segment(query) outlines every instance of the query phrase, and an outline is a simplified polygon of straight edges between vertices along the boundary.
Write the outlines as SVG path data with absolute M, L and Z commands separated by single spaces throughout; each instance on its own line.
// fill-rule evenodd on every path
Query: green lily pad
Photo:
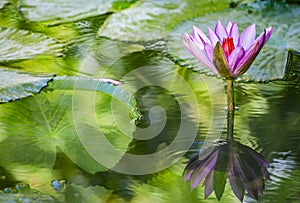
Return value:
M 125 6 L 124 2 L 113 0 L 78 0 L 74 1 L 70 0 L 20 0 L 20 11 L 23 16 L 28 20 L 37 22 L 48 21 L 52 20 L 62 22 L 68 22 L 77 20 L 88 17 L 107 13 L 117 9 L 127 8 L 126 7 L 132 3 L 129 0 Z
M 78 66 L 71 65 L 67 68 L 73 68 L 75 72 L 80 72 L 86 75 L 101 75 L 104 73 L 100 71 L 102 71 L 109 68 L 111 65 L 121 58 L 131 53 L 142 51 L 146 49 L 145 46 L 138 44 L 124 42 L 116 40 L 112 40 L 104 38 L 97 38 L 92 41 L 88 42 L 86 47 L 81 47 L 82 51 L 81 55 L 75 57 L 75 61 L 77 58 L 81 58 L 81 64 Z M 117 78 L 114 76 L 108 76 L 111 77 Z
M 54 82 L 49 84 L 48 89 L 49 90 L 75 90 L 73 89 L 82 90 L 87 90 L 101 92 L 113 96 L 128 106 L 131 110 L 131 114 L 133 117 L 133 119 L 137 119 L 140 115 L 138 111 L 137 110 L 137 104 L 135 99 L 132 94 L 130 94 L 124 91 L 122 86 L 121 85 L 122 83 L 118 81 L 112 79 L 100 78 L 101 79 L 85 77 L 67 76 L 57 76 L 59 77 L 55 77 Z
M 147 41 L 151 40 L 164 39 L 171 30 L 180 22 L 198 14 L 203 15 L 206 13 L 223 9 L 229 6 L 229 1 L 205 1 L 183 0 L 174 0 L 154 1 L 149 0 L 145 1 L 142 1 L 135 4 L 128 9 L 126 9 L 114 14 L 108 18 L 106 23 L 100 28 L 98 34 L 101 36 L 109 37 L 113 39 L 117 39 L 127 41 Z
M 255 11 L 249 12 L 249 9 L 229 9 L 216 13 L 207 15 L 200 18 L 196 18 L 182 23 L 173 30 L 168 37 L 168 44 L 169 52 L 179 64 L 191 67 L 198 72 L 210 75 L 215 75 L 214 73 L 204 66 L 191 55 L 185 48 L 182 42 L 180 35 L 187 32 L 191 33 L 193 25 L 197 26 L 206 33 L 207 27 L 214 28 L 218 19 L 222 20 L 223 24 L 226 24 L 228 20 L 234 21 L 238 23 L 240 32 L 249 25 L 256 22 L 257 33 L 261 33 L 266 28 L 270 26 L 274 26 L 273 34 L 256 59 L 248 71 L 238 79 L 245 81 L 260 81 L 265 82 L 278 79 L 282 79 L 284 75 L 284 71 L 286 63 L 288 51 L 289 49 L 300 50 L 299 40 L 300 39 L 298 15 L 300 11 L 300 7 L 298 6 L 288 8 L 280 8 L 275 11 L 271 10 Z M 277 15 L 279 11 L 281 15 Z
M 97 140 L 99 132 L 103 134 L 106 141 L 112 144 L 119 153 L 119 156 L 102 153 L 104 157 L 114 156 L 114 160 L 110 160 L 112 165 L 119 161 L 123 152 L 125 153 L 127 146 L 131 140 L 131 134 L 135 127 L 132 116 L 129 116 L 131 111 L 136 108 L 130 105 L 135 104 L 132 97 L 119 90 L 120 87 L 105 81 L 98 81 L 82 78 L 72 78 L 77 82 L 75 86 L 71 86 L 71 79 L 67 80 L 62 77 L 58 77 L 53 83 L 52 88 L 56 88 L 56 91 L 50 91 L 50 87 L 44 92 L 34 97 L 27 98 L 13 103 L 8 103 L 0 106 L 1 117 L 0 128 L 0 165 L 8 170 L 13 169 L 16 164 L 35 166 L 39 168 L 52 168 L 55 162 L 56 156 L 56 147 L 61 148 L 64 153 L 75 163 L 80 167 L 90 173 L 108 170 L 108 169 L 99 163 L 87 152 L 86 147 L 99 153 L 103 147 Z M 112 107 L 109 102 L 113 97 L 119 99 L 114 101 L 118 112 L 117 118 L 122 118 L 122 124 L 127 126 L 127 132 L 120 130 L 111 115 Z M 78 131 L 84 128 L 84 136 L 91 137 L 94 139 L 93 146 L 84 145 Z M 97 83 L 96 90 L 94 88 Z M 115 87 L 116 91 L 112 91 Z
M 300 74 L 300 52 L 298 52 L 290 50 L 288 53 L 287 64 L 286 66 L 284 80 L 291 80 L 291 81 L 296 79 L 299 78 Z
M 38 55 L 48 55 L 57 56 L 61 55 L 63 49 L 63 45 L 55 40 L 45 35 L 37 33 L 33 33 L 29 31 L 25 30 L 21 30 L 12 28 L 8 28 L 0 27 L 0 45 L 1 43 L 0 52 L 0 63 L 2 63 L 21 60 L 25 59 L 29 59 L 33 58 Z
M 0 72 L 0 103 L 3 103 L 11 101 L 20 99 L 26 97 L 31 96 L 40 92 L 42 88 L 44 88 L 53 77 L 52 76 L 48 76 L 30 75 L 30 74 L 12 70 L 6 69 L 2 69 L 1 67 Z

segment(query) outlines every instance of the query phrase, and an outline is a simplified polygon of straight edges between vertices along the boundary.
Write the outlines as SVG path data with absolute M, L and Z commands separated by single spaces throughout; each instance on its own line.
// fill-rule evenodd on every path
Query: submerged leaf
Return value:
M 12 70 L 0 68 L 0 103 L 3 103 L 11 101 L 16 100 L 33 95 L 40 92 L 42 88 L 44 88 L 53 77 L 52 76 L 48 76 L 30 75 L 30 74 Z
M 0 27 L 0 45 L 1 43 L 0 52 L 0 63 L 4 63 L 7 62 L 33 58 L 38 55 L 51 55 L 58 56 L 62 54 L 63 48 L 63 44 L 61 44 L 55 40 L 45 35 L 37 33 L 33 33 L 29 31 L 25 30 L 21 30 L 12 28 L 8 28 Z

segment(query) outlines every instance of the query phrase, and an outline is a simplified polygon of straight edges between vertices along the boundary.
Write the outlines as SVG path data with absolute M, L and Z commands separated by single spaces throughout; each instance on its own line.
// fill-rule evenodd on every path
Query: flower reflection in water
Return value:
M 260 154 L 252 149 L 235 141 L 220 140 L 214 143 L 213 147 L 201 150 L 200 153 L 193 157 L 186 166 L 184 173 L 184 179 L 190 181 L 191 188 L 193 189 L 203 181 L 203 185 L 205 189 L 205 199 L 214 191 L 218 200 L 220 200 L 223 194 L 227 178 L 228 177 L 232 189 L 236 197 L 242 201 L 244 197 L 245 190 L 247 191 L 249 196 L 257 200 L 258 196 L 262 195 L 264 187 L 264 180 L 271 180 L 267 170 L 268 164 Z

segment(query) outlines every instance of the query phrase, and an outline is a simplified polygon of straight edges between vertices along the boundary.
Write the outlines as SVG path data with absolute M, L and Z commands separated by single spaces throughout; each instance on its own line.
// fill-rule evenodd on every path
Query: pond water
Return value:
M 198 3 L 191 1 L 103 1 L 97 10 L 93 9 L 99 2 L 90 0 L 84 8 L 81 1 L 67 1 L 53 13 L 53 8 L 62 1 L 56 0 L 54 5 L 48 5 L 51 9 L 47 11 L 46 1 L 20 1 L 0 2 L 0 36 L 5 48 L 0 48 L 0 68 L 8 74 L 0 76 L 2 81 L 16 80 L 17 85 L 8 83 L 0 84 L 1 103 L 0 108 L 0 202 L 219 202 L 214 194 L 205 199 L 202 184 L 191 191 L 189 181 L 184 181 L 183 172 L 190 158 L 219 139 L 226 139 L 226 81 L 203 69 L 187 53 L 178 34 L 184 29 L 191 32 L 191 23 L 204 21 L 208 23 L 229 13 L 235 18 L 245 11 L 245 15 L 240 19 L 242 27 L 255 21 L 260 33 L 267 25 L 268 19 L 273 19 L 272 24 L 278 25 L 270 41 L 264 48 L 250 72 L 234 82 L 235 92 L 235 103 L 238 109 L 235 113 L 234 139 L 260 153 L 269 164 L 270 181 L 266 181 L 263 195 L 258 197 L 258 202 L 300 202 L 300 107 L 299 24 L 297 17 L 300 7 L 296 4 L 277 4 L 272 1 L 243 4 L 229 10 L 230 1 L 205 1 Z M 220 202 L 241 202 L 233 193 L 228 180 Z M 29 82 L 15 77 L 19 70 L 37 79 Z M 91 83 L 96 78 L 111 78 L 106 86 L 101 83 Z M 257 202 L 246 193 L 243 202 Z M 185 16 L 181 12 L 192 12 L 195 8 L 202 8 L 203 13 L 196 11 Z M 272 18 L 278 11 L 285 11 L 281 18 Z M 290 37 L 285 41 L 278 41 L 286 32 Z M 291 22 L 287 21 L 293 14 L 296 19 Z M 40 78 L 49 79 L 44 85 Z M 143 10 L 145 15 L 136 15 Z M 122 85 L 118 86 L 117 81 L 121 81 Z M 262 23 L 259 18 L 266 18 Z

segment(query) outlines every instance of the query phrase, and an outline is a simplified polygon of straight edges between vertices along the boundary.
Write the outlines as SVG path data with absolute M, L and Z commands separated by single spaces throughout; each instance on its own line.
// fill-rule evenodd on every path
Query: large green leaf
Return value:
M 35 21 L 37 22 L 53 20 L 59 20 L 59 22 L 65 22 L 72 21 L 80 19 L 91 16 L 108 13 L 115 9 L 119 9 L 130 5 L 131 1 L 127 1 L 125 6 L 125 2 L 114 0 L 75 0 L 77 1 L 71 0 L 20 0 L 20 11 L 23 16 L 31 21 Z
M 0 63 L 15 61 L 26 59 L 31 59 L 38 55 L 52 55 L 57 56 L 61 55 L 63 49 L 63 45 L 59 43 L 55 40 L 45 35 L 37 33 L 33 33 L 29 31 L 16 29 L 12 28 L 8 28 L 0 27 L 0 45 L 1 43 L 0 52 Z
M 286 69 L 285 70 L 284 80 L 291 80 L 291 81 L 295 80 L 300 77 L 300 52 L 292 51 L 290 50 L 288 53 Z
M 258 33 L 263 32 L 264 29 L 270 26 L 274 26 L 273 34 L 246 74 L 245 74 L 239 78 L 242 80 L 268 81 L 278 79 L 282 79 L 284 75 L 284 69 L 286 64 L 287 50 L 290 49 L 300 50 L 300 46 L 298 42 L 300 39 L 299 29 L 300 23 L 298 20 L 298 15 L 300 11 L 300 6 L 296 6 L 289 8 L 278 8 L 276 11 L 272 10 L 262 10 L 248 12 L 248 9 L 230 9 L 216 13 L 207 15 L 200 18 L 196 18 L 189 21 L 184 22 L 175 28 L 169 36 L 167 45 L 169 49 L 169 53 L 174 56 L 177 61 L 182 65 L 187 65 L 200 72 L 201 73 L 205 73 L 210 75 L 214 75 L 214 73 L 204 66 L 198 61 L 185 49 L 180 36 L 183 33 L 192 31 L 192 26 L 195 25 L 201 28 L 205 33 L 208 27 L 214 28 L 218 19 L 222 20 L 223 24 L 226 24 L 228 20 L 231 20 L 237 22 L 239 26 L 240 32 L 247 26 L 253 23 L 256 23 L 257 31 Z M 277 15 L 279 11 L 281 15 Z
M 61 90 L 75 90 L 73 89 L 82 90 L 87 90 L 105 93 L 114 97 L 122 102 L 128 106 L 131 110 L 131 114 L 133 115 L 133 119 L 137 119 L 140 115 L 138 111 L 137 110 L 137 106 L 136 101 L 132 94 L 130 94 L 124 91 L 122 86 L 121 85 L 122 83 L 118 81 L 111 79 L 107 79 L 99 78 L 101 79 L 85 77 L 67 76 L 57 76 L 59 77 L 55 77 L 54 82 L 49 85 L 48 89 Z
M 0 103 L 3 103 L 27 97 L 40 92 L 42 88 L 44 88 L 52 78 L 51 76 L 45 76 L 31 75 L 26 73 L 0 68 Z
M 205 1 L 183 0 L 171 0 L 157 1 L 146 0 L 137 3 L 131 7 L 118 13 L 113 14 L 99 30 L 98 35 L 126 41 L 139 41 L 144 40 L 146 41 L 158 39 L 163 39 L 167 36 L 168 32 L 172 30 L 175 25 L 184 20 L 186 20 L 198 14 L 203 15 L 206 13 L 223 9 L 229 5 L 229 1 Z
M 15 165 L 31 165 L 40 168 L 49 168 L 53 167 L 56 157 L 56 147 L 61 148 L 64 153 L 75 163 L 80 167 L 90 173 L 107 170 L 99 163 L 87 152 L 86 147 L 90 150 L 99 151 L 104 147 L 102 143 L 97 142 L 97 137 L 99 132 L 103 134 L 105 139 L 119 152 L 118 156 L 103 153 L 104 157 L 113 156 L 114 160 L 110 160 L 112 165 L 118 161 L 126 150 L 135 126 L 132 120 L 138 114 L 136 110 L 134 98 L 117 88 L 121 88 L 107 81 L 73 77 L 69 80 L 63 77 L 58 77 L 48 89 L 48 91 L 34 97 L 28 98 L 12 103 L 8 103 L 0 106 L 0 152 L 0 160 L 1 166 L 11 171 L 15 170 Z M 94 140 L 91 146 L 84 146 L 80 140 L 84 139 L 78 132 L 80 129 L 84 129 L 85 136 Z M 123 123 L 117 123 L 114 119 L 113 110 L 118 112 L 117 119 Z M 118 125 L 127 125 L 126 133 L 118 128 Z M 113 102 L 116 105 L 111 105 L 112 96 L 118 100 Z M 50 91 L 50 88 L 54 88 L 58 91 Z M 94 90 L 92 91 L 83 91 L 85 90 Z M 135 116 L 129 116 L 130 113 Z M 106 94 L 95 93 L 101 92 Z

